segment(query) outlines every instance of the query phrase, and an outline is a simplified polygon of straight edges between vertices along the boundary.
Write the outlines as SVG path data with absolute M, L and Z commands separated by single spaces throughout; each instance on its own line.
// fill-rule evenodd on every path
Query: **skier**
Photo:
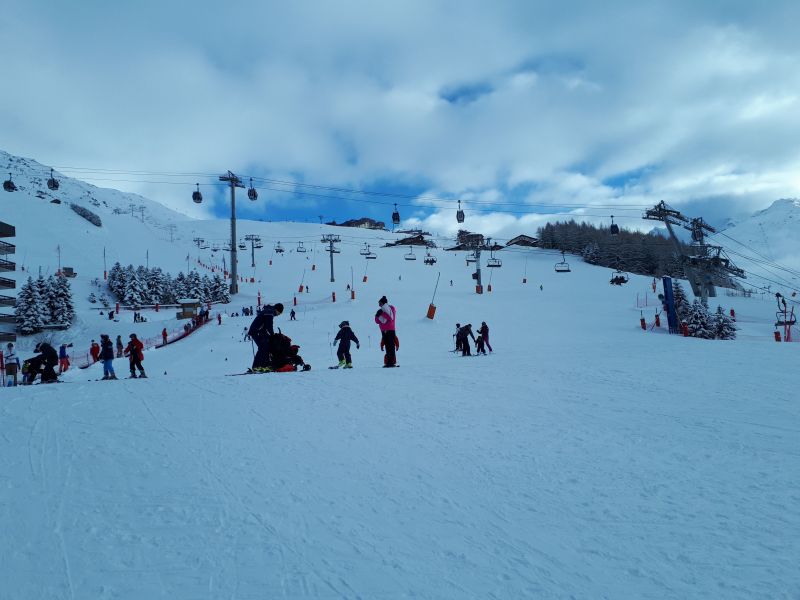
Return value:
M 461 328 L 461 327 L 460 323 L 456 323 L 455 330 L 455 334 L 454 332 L 453 336 L 455 339 L 455 352 L 461 351 L 462 350 L 461 346 L 461 342 L 458 334 Z
M 354 333 L 351 329 L 348 321 L 342 321 L 339 325 L 339 331 L 335 337 L 333 343 L 334 346 L 338 340 L 339 346 L 337 350 L 337 358 L 339 358 L 338 366 L 333 368 L 352 368 L 352 360 L 350 352 L 350 343 L 355 341 L 357 349 L 360 349 L 360 342 Z
M 486 355 L 486 352 L 484 344 L 484 340 L 483 335 L 479 334 L 476 339 L 476 355 L 481 354 Z
M 296 313 L 294 309 L 291 309 L 290 314 L 290 321 L 296 321 Z
M 166 345 L 168 340 L 168 333 L 166 327 L 164 327 L 161 332 L 163 345 Z
M 47 342 L 42 342 L 37 344 L 34 350 L 38 355 L 29 360 L 29 371 L 28 382 L 33 383 L 37 374 L 41 371 L 41 375 L 42 383 L 53 383 L 58 381 L 56 373 L 54 369 L 58 362 L 58 354 L 54 348 Z
M 97 362 L 99 360 L 100 348 L 99 344 L 93 339 L 90 346 L 90 354 L 93 360 L 93 362 Z
M 124 349 L 124 345 L 120 335 L 118 335 L 116 339 L 116 358 L 122 358 L 123 356 Z
M 17 377 L 20 370 L 20 361 L 18 356 L 14 350 L 14 346 L 12 343 L 8 343 L 4 352 L 5 378 L 3 385 L 7 387 L 17 386 L 18 384 Z
M 471 324 L 467 324 L 459 329 L 457 336 L 457 343 L 460 339 L 460 343 L 462 351 L 462 356 L 471 356 L 471 348 L 469 342 L 469 337 L 472 337 L 473 341 L 476 341 L 473 333 Z
M 131 374 L 129 378 L 138 378 L 135 371 L 138 367 L 139 373 L 139 378 L 145 378 L 147 377 L 141 363 L 143 359 L 143 343 L 137 338 L 136 334 L 130 334 L 129 338 L 130 341 L 124 351 L 124 355 L 129 357 Z
M 489 341 L 489 329 L 486 322 L 482 322 L 479 330 L 478 331 L 490 353 L 494 351 L 493 350 Z
M 114 350 L 114 344 L 108 335 L 104 334 L 101 334 L 101 349 L 100 358 L 103 364 L 103 370 L 104 374 L 102 378 L 104 380 L 117 380 L 112 364 L 115 355 Z
M 70 363 L 68 354 L 67 349 L 72 344 L 60 344 L 58 355 L 59 359 L 59 375 L 68 370 Z
M 284 309 L 283 303 L 277 303 L 274 305 L 265 305 L 260 313 L 255 317 L 247 333 L 255 343 L 258 349 L 255 355 L 251 369 L 253 371 L 262 370 L 268 368 L 270 359 L 269 348 L 270 337 L 274 335 L 273 324 L 274 317 L 281 315 Z
M 222 321 L 221 313 L 218 312 L 217 315 L 217 319 L 218 325 L 221 325 Z
M 395 342 L 396 334 L 396 308 L 388 303 L 386 296 L 382 296 L 378 302 L 379 308 L 375 316 L 375 322 L 379 327 L 382 334 L 382 342 L 384 343 L 386 351 L 386 360 L 384 366 L 390 368 L 396 366 Z

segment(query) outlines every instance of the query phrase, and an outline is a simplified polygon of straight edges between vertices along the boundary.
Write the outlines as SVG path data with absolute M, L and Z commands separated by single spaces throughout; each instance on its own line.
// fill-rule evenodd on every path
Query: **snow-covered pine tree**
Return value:
M 226 281 L 217 273 L 215 273 L 212 282 L 212 300 L 228 304 L 230 301 L 230 296 L 229 287 Z
M 175 282 L 169 273 L 161 273 L 161 287 L 162 291 L 161 296 L 161 304 L 172 304 L 176 303 L 177 297 L 175 293 Z
M 112 267 L 108 274 L 107 286 L 115 298 L 121 300 L 124 294 L 125 280 L 124 271 L 119 262 L 116 262 Z
M 135 271 L 137 276 L 139 280 L 143 285 L 142 294 L 142 304 L 155 304 L 155 302 L 152 298 L 149 289 L 148 283 L 149 273 L 148 269 L 141 265 L 139 265 Z
M 673 296 L 677 315 L 680 322 L 688 322 L 688 318 L 691 306 L 687 298 L 684 290 L 679 281 L 673 279 L 672 283 L 673 287 Z
M 19 332 L 25 335 L 29 335 L 41 331 L 45 323 L 46 308 L 39 294 L 37 283 L 33 281 L 29 276 L 27 281 L 21 288 L 17 296 L 17 303 L 15 311 Z
M 600 257 L 600 250 L 599 245 L 595 242 L 591 242 L 585 246 L 582 252 L 582 256 L 584 261 L 590 264 L 598 264 Z
M 50 301 L 51 297 L 51 287 L 50 282 L 41 275 L 40 274 L 33 284 L 36 286 L 42 307 L 42 313 L 45 325 L 52 322 L 52 318 Z
M 715 339 L 726 340 L 732 340 L 736 338 L 736 333 L 737 329 L 732 318 L 723 312 L 722 306 L 718 306 L 711 320 L 711 326 Z
M 179 299 L 187 297 L 187 292 L 186 277 L 181 270 L 174 280 L 172 287 L 174 296 L 176 301 Z
M 123 304 L 133 307 L 139 307 L 145 303 L 146 293 L 146 285 L 139 277 L 137 272 L 132 269 L 127 278 L 123 299 Z
M 203 296 L 203 288 L 201 279 L 196 270 L 192 270 L 186 277 L 186 298 L 196 298 L 202 300 Z
M 46 280 L 45 288 L 47 294 L 42 296 L 45 301 L 49 318 L 47 323 L 57 323 L 56 316 L 59 310 L 58 303 L 58 295 L 56 278 L 51 274 Z M 40 295 L 42 292 L 40 288 Z
M 202 298 L 203 302 L 208 302 L 213 301 L 213 284 L 211 280 L 208 275 L 204 274 L 201 279 Z
M 74 306 L 71 288 L 68 278 L 64 276 L 61 276 L 56 278 L 52 286 L 52 299 L 51 306 L 53 322 L 58 324 L 71 326 L 75 315 Z
M 108 296 L 104 293 L 102 293 L 99 299 L 100 303 L 106 308 L 110 308 L 110 302 Z
M 91 292 L 88 298 L 88 301 L 93 304 L 96 303 L 97 303 L 98 299 L 95 294 L 94 292 Z
M 711 324 L 711 317 L 706 307 L 696 298 L 690 306 L 687 319 L 689 334 L 694 337 L 705 339 L 714 339 L 714 334 Z
M 151 303 L 156 303 L 163 304 L 164 284 L 163 271 L 158 267 L 154 267 L 148 271 L 146 278 L 146 282 Z

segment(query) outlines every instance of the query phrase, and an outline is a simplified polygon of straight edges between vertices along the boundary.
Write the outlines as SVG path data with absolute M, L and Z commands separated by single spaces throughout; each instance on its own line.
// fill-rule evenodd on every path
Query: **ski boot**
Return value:
M 139 378 L 147 378 L 147 376 L 145 372 L 143 371 L 141 371 L 139 375 Z
M 343 368 L 348 369 L 352 369 L 353 367 L 352 363 L 346 363 Z
M 137 375 L 133 372 L 132 372 L 129 377 L 130 379 L 137 378 Z

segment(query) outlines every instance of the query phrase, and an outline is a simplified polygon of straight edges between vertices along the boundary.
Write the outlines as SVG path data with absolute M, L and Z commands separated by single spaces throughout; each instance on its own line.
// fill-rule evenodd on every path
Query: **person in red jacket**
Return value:
M 124 355 L 129 357 L 130 363 L 130 378 L 137 378 L 136 369 L 138 368 L 140 378 L 146 378 L 147 377 L 141 363 L 143 359 L 143 343 L 137 338 L 136 334 L 130 334 L 130 341 L 124 351 Z
M 90 352 L 93 362 L 97 362 L 99 359 L 100 351 L 101 349 L 99 344 L 95 340 L 91 340 Z
M 168 335 L 167 330 L 168 329 L 164 328 L 162 330 L 162 340 L 164 345 L 166 345 L 168 340 Z

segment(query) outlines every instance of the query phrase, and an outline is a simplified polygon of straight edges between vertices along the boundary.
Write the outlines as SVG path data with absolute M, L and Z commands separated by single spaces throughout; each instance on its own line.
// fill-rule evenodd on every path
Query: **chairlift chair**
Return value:
M 199 183 L 196 183 L 197 189 L 192 194 L 192 198 L 193 202 L 198 204 L 202 203 L 203 198 L 201 193 L 199 190 Z
M 619 270 L 613 272 L 609 283 L 613 285 L 623 285 L 629 281 L 629 276 L 625 273 Z
M 459 223 L 463 223 L 465 219 L 465 215 L 463 209 L 462 211 L 460 200 L 458 202 L 458 208 L 456 216 L 457 218 L 457 222 Z
M 397 209 L 397 205 L 395 203 L 394 207 L 395 209 L 392 215 L 392 221 L 393 225 L 399 225 L 400 223 L 400 215 Z
M 240 242 L 238 246 L 239 249 L 244 250 L 246 249 L 246 244 L 242 242 Z
M 562 253 L 562 262 L 556 263 L 554 268 L 556 272 L 561 273 L 570 272 L 571 270 L 568 262 L 566 262 L 563 250 Z
M 4 190 L 8 192 L 12 192 L 17 191 L 17 188 L 12 179 L 11 173 L 9 173 L 9 179 L 5 181 L 4 180 L 3 186 Z
M 467 263 L 475 263 L 477 259 L 475 254 L 476 253 L 472 252 L 467 255 L 466 260 Z
M 486 267 L 491 268 L 498 268 L 502 267 L 502 260 L 494 257 L 490 257 L 487 261 Z
M 365 256 L 366 259 L 371 260 L 377 259 L 377 254 L 374 252 L 370 251 Z
M 412 246 L 409 253 L 404 255 L 404 259 L 407 260 L 411 261 L 412 260 L 416 260 L 416 256 L 413 251 L 413 246 Z
M 365 256 L 366 256 L 371 253 L 370 252 L 369 245 L 366 243 L 365 243 L 363 248 L 359 251 L 360 255 Z
M 209 247 L 210 246 L 206 243 L 201 243 L 200 248 L 201 249 L 208 249 Z
M 296 250 L 296 252 L 301 253 L 305 253 L 308 251 L 307 250 L 304 246 L 303 242 L 301 241 L 302 242 L 298 242 L 298 246 Z
M 257 200 L 258 196 L 257 190 L 253 187 L 252 178 L 250 178 L 250 186 L 248 189 L 248 198 L 252 201 L 253 201 Z
M 51 172 L 50 177 L 47 181 L 47 185 L 50 190 L 55 191 L 59 189 L 59 181 L 55 178 L 53 173 L 53 169 L 51 167 Z
M 264 245 L 259 242 L 257 242 L 254 247 L 256 249 L 262 249 Z
M 612 214 L 611 216 L 610 235 L 615 236 L 619 235 L 619 227 L 613 221 L 614 218 Z
M 278 242 L 276 246 L 274 248 L 274 252 L 278 254 L 280 254 L 284 253 L 284 249 L 280 244 L 280 242 Z
M 433 266 L 437 261 L 436 257 L 432 256 L 428 251 L 424 259 L 424 264 L 426 265 Z

